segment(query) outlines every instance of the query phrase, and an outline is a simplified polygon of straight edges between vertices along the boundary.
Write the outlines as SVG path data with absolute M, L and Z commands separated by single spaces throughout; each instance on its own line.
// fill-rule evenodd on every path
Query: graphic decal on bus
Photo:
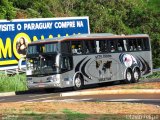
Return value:
M 130 54 L 126 54 L 122 53 L 124 54 L 120 54 L 119 58 L 120 58 L 121 63 L 125 65 L 126 67 L 130 67 L 138 64 L 137 60 L 131 55 Z
M 136 56 L 136 58 L 129 54 L 121 53 L 123 54 L 120 54 L 119 58 L 122 64 L 126 66 L 128 69 L 128 67 L 133 68 L 133 67 L 138 66 L 142 72 L 143 75 L 147 74 L 148 73 L 149 73 L 151 68 L 149 67 L 149 63 L 140 56 L 141 57 Z
M 150 67 L 146 60 L 143 60 L 145 59 L 141 57 L 139 58 L 138 56 L 138 58 L 140 62 L 142 67 L 141 68 L 142 74 L 145 75 L 148 73 L 150 73 L 151 68 Z
M 85 77 L 88 77 L 86 78 L 90 79 L 92 78 L 88 76 L 85 71 L 86 64 L 91 60 L 91 58 L 87 60 L 83 65 L 81 69 L 81 71 Z
M 75 73 L 80 71 L 80 66 L 81 68 L 81 71 L 82 73 L 86 78 L 91 79 L 91 77 L 87 75 L 87 73 L 85 71 L 86 64 L 90 61 L 91 58 L 86 61 L 82 66 L 82 68 L 81 65 L 84 61 L 85 61 L 87 57 L 83 58 L 76 66 L 75 69 Z M 86 80 L 85 80 L 85 81 L 89 82 Z
M 96 68 L 98 71 L 99 77 L 102 82 L 103 80 L 101 79 L 104 79 L 111 80 L 112 74 L 111 67 L 112 61 L 98 60 L 94 62 L 96 62 Z
M 87 57 L 83 58 L 81 61 L 80 60 L 76 66 L 75 71 L 75 72 L 79 72 L 78 71 L 82 73 L 84 77 L 85 77 L 90 80 L 94 79 L 91 77 L 97 78 L 95 79 L 99 79 L 99 81 L 111 80 L 112 75 L 113 77 L 112 72 L 111 66 L 112 64 L 112 60 L 110 59 L 108 60 L 107 61 L 105 57 L 103 60 L 103 58 L 95 60 L 94 58 L 94 60 L 91 58 L 86 59 L 88 58 Z
M 75 69 L 75 73 L 79 71 L 80 69 L 80 67 L 82 63 L 87 57 L 83 58 L 76 66 Z

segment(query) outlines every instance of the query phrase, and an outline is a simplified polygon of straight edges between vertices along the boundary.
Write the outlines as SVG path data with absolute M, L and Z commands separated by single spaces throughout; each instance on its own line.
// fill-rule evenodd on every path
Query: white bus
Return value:
M 73 87 L 76 89 L 81 89 L 86 85 L 106 82 L 117 81 L 123 81 L 127 83 L 133 83 L 138 82 L 141 76 L 152 74 L 152 58 L 150 41 L 149 36 L 145 34 L 129 35 L 117 35 L 104 33 L 102 34 L 88 34 L 76 35 L 65 37 L 61 37 L 41 40 L 28 44 L 28 47 L 26 57 L 26 64 L 27 68 L 26 72 L 27 80 L 27 84 L 29 89 L 43 88 L 58 88 Z

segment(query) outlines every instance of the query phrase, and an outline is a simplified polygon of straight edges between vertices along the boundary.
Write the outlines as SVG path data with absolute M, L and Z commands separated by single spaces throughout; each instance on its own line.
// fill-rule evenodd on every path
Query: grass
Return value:
M 65 109 L 63 111 L 64 114 L 43 114 L 33 113 L 35 112 L 28 114 L 19 114 L 5 115 L 1 118 L 7 120 L 23 120 L 21 119 L 26 120 L 128 120 L 135 119 L 132 116 L 135 116 L 135 118 L 139 116 L 145 116 L 143 115 L 138 115 L 140 114 L 135 115 L 131 115 L 131 116 L 131 118 L 129 114 L 94 114 L 90 115 L 77 112 L 71 111 L 73 110 Z M 147 118 L 143 118 L 143 120 L 148 120 Z
M 153 89 L 153 87 L 147 86 L 136 85 L 129 88 L 130 89 Z
M 25 108 L 20 110 L 12 109 L 6 109 L 5 112 L 6 110 L 5 114 L 2 115 L 4 116 L 0 116 L 0 118 L 4 119 L 5 120 L 63 120 L 64 118 L 65 117 L 60 115 L 54 114 L 49 113 L 49 115 L 46 111 L 46 113 L 42 113 L 37 111 L 34 111 L 30 108 Z
M 133 115 L 153 115 L 158 115 L 160 108 L 154 105 L 149 105 L 137 103 L 122 103 L 108 102 L 110 103 L 104 102 L 98 103 L 98 104 L 93 102 L 67 103 L 44 103 L 40 102 L 38 103 L 2 103 L 0 104 L 1 106 L 0 113 L 3 117 L 4 115 L 3 120 L 53 120 L 129 120 L 134 117 Z M 47 104 L 47 107 L 43 107 L 46 106 Z
M 132 120 L 126 117 L 128 116 L 125 115 L 105 115 L 101 117 L 100 120 Z
M 5 120 L 64 120 L 64 116 L 62 119 L 61 115 L 59 115 L 51 114 L 53 115 L 43 114 L 32 113 L 30 114 L 16 115 L 17 114 L 13 115 L 7 115 L 2 118 Z
M 24 74 L 9 76 L 8 76 L 1 72 L 0 75 L 0 84 L 1 88 L 0 86 L 0 92 L 5 92 L 18 91 L 22 91 L 27 90 L 26 82 L 26 78 Z
M 90 116 L 87 114 L 81 113 L 73 111 L 68 109 L 64 109 L 62 112 L 66 115 L 66 120 L 84 120 L 88 118 Z
M 159 72 L 155 72 L 151 75 L 150 75 L 145 78 L 150 78 L 155 79 L 156 78 L 160 78 L 160 70 Z
M 68 109 L 65 109 L 61 112 L 64 114 L 49 114 L 45 113 L 47 114 L 41 113 L 43 114 L 36 112 L 35 112 L 29 109 L 23 109 L 25 110 L 21 112 L 24 114 L 16 114 L 10 115 L 8 114 L 5 116 L 4 117 L 5 120 L 19 120 L 23 119 L 24 120 L 29 120 L 27 119 L 32 120 L 86 120 L 89 116 L 89 115 L 73 111 L 72 111 Z
M 8 120 L 23 120 L 21 119 L 26 120 L 131 120 L 124 115 L 87 115 L 90 117 L 85 117 L 73 114 L 74 113 L 65 113 L 65 115 L 59 114 L 60 115 L 52 114 L 53 115 L 49 114 L 51 115 L 47 114 L 38 114 L 34 113 L 36 114 L 32 114 L 16 115 L 7 115 L 3 117 L 3 119 Z
M 153 12 L 160 12 L 160 8 L 159 10 L 160 5 L 160 1 L 158 0 L 147 0 L 148 2 L 148 7 L 152 9 L 153 10 L 155 11 Z

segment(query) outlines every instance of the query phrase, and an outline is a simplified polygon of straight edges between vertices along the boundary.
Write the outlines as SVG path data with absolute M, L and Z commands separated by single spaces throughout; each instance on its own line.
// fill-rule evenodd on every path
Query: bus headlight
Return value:
M 47 80 L 48 81 L 52 82 L 56 82 L 57 80 L 58 79 L 54 76 L 50 76 L 52 77 L 48 77 Z
M 28 81 L 28 84 L 33 84 L 33 81 Z
M 28 77 L 27 80 L 28 81 L 32 80 L 32 78 Z
M 28 84 L 33 84 L 32 78 L 28 77 L 27 76 L 27 80 Z

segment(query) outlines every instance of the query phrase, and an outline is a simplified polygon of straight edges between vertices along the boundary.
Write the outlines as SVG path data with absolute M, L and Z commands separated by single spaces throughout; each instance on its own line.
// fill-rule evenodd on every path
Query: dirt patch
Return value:
M 160 89 L 160 82 L 154 82 L 150 83 L 142 83 L 128 84 L 119 85 L 111 86 L 102 87 L 94 89 L 92 90 L 108 90 L 123 89 Z
M 56 114 L 63 114 L 63 112 L 61 112 L 65 109 L 68 109 L 82 113 L 89 114 L 160 114 L 160 106 L 154 105 L 150 105 L 135 103 L 125 103 L 102 102 L 97 102 L 95 103 L 91 102 L 87 102 L 75 103 L 77 102 L 72 103 L 60 102 L 46 103 L 38 102 L 36 103 L 1 103 L 0 106 L 1 106 L 0 110 L 0 114 L 16 114 L 35 113 L 40 113 L 47 114 L 45 113 L 51 114 L 49 113 Z
M 0 103 L 0 117 L 1 115 L 10 114 L 16 114 L 20 115 L 29 114 L 29 115 L 40 114 L 46 115 L 47 114 L 63 115 L 65 114 L 64 111 L 70 113 L 70 111 L 74 111 L 83 114 L 92 115 L 96 115 L 90 119 L 96 119 L 97 115 L 110 115 L 108 114 L 117 115 L 131 115 L 135 114 L 148 115 L 155 114 L 160 115 L 160 106 L 156 105 L 146 104 L 137 103 L 133 103 L 121 102 L 122 103 L 116 102 L 70 102 L 72 103 L 66 102 L 48 102 L 50 103 L 38 102 L 33 103 L 25 102 L 18 103 L 14 102 L 16 103 Z M 94 90 L 104 90 L 109 89 L 107 90 L 118 89 L 160 89 L 160 83 L 158 82 L 154 82 L 152 83 L 144 83 L 128 84 L 124 85 L 108 86 L 99 88 L 91 89 Z M 60 119 L 62 119 L 66 117 L 67 116 L 61 116 Z M 74 115 L 70 117 L 72 117 L 75 115 L 73 114 L 71 115 Z M 78 116 L 80 115 L 78 114 L 77 114 Z M 82 117 L 84 116 L 82 115 L 81 115 Z M 66 118 L 69 119 L 71 118 Z

